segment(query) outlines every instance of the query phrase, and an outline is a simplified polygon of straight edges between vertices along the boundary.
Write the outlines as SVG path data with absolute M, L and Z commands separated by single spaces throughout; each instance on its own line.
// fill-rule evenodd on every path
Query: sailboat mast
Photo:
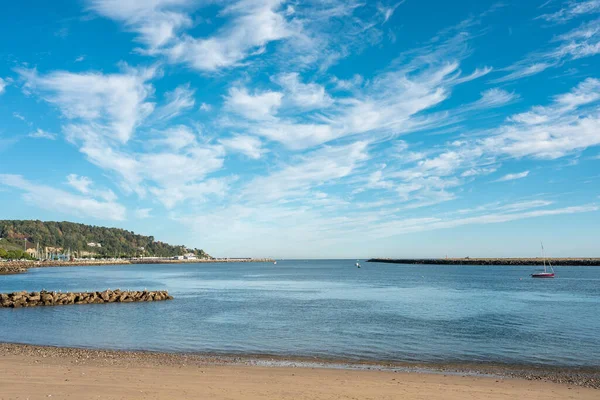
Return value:
M 544 243 L 540 242 L 541 244 L 541 251 L 543 260 L 544 270 L 545 274 L 547 272 L 546 265 L 546 259 L 545 257 L 543 244 Z

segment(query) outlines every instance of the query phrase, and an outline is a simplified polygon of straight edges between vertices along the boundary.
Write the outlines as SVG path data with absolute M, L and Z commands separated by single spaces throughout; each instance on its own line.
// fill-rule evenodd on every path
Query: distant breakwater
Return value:
M 434 259 L 400 259 L 375 258 L 367 260 L 367 262 L 392 263 L 399 264 L 417 264 L 440 265 L 518 265 L 534 266 L 544 265 L 544 259 L 540 258 L 456 258 Z M 555 266 L 600 266 L 600 258 L 547 258 L 545 262 Z
M 106 290 L 101 292 L 67 292 L 67 293 L 43 291 L 39 292 L 29 292 L 25 291 L 9 293 L 0 293 L 0 306 L 4 308 L 13 308 L 43 306 L 52 306 L 78 304 L 96 304 L 113 303 L 146 302 L 168 300 L 174 299 L 168 293 L 168 291 L 136 291 Z

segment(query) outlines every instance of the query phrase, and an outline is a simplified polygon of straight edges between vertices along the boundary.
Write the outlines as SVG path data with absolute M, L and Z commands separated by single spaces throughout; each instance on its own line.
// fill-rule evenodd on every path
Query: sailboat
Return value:
M 542 255 L 544 267 L 544 271 L 531 274 L 532 279 L 533 278 L 554 278 L 555 274 L 553 268 L 548 260 L 548 264 L 544 253 L 544 251 L 543 243 L 541 243 L 541 244 Z M 549 273 L 548 268 L 549 266 L 550 271 Z
M 358 263 L 358 259 L 355 265 L 357 268 L 361 268 L 361 266 L 359 262 Z

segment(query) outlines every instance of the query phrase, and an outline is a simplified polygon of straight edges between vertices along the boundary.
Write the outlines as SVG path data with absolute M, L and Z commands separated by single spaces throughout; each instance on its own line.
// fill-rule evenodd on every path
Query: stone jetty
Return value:
M 130 302 L 144 302 L 168 300 L 172 300 L 174 298 L 168 294 L 168 291 L 122 291 L 118 289 L 113 291 L 109 290 L 94 292 L 67 292 L 67 293 L 43 291 L 39 292 L 29 292 L 25 291 L 9 293 L 0 293 L 0 306 L 6 308 L 34 307 L 35 306 L 51 306 L 77 304 L 129 303 Z
M 27 267 L 19 265 L 14 265 L 7 263 L 0 263 L 0 275 L 9 274 L 15 274 L 25 272 L 27 271 Z
M 546 258 L 545 260 L 542 258 L 467 258 L 422 259 L 398 259 L 378 258 L 370 259 L 366 262 L 408 264 L 441 265 L 516 265 L 537 266 L 549 263 L 554 266 L 600 266 L 600 258 Z

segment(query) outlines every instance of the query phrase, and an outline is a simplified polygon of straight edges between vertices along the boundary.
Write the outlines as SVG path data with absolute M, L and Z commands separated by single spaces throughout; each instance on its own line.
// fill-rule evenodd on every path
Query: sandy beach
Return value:
M 0 399 L 204 399 L 447 399 L 597 399 L 600 392 L 596 389 L 542 381 L 490 376 L 476 376 L 435 373 L 397 372 L 378 370 L 363 370 L 260 365 L 218 357 L 192 356 L 168 354 L 102 351 L 2 344 L 0 348 Z

